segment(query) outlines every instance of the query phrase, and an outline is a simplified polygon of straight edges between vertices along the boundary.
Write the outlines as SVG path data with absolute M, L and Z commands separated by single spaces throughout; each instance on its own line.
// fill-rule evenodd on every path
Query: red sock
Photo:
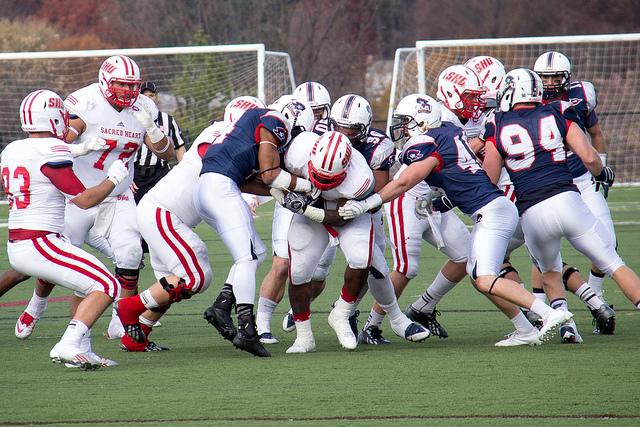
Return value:
M 123 324 L 135 324 L 139 322 L 139 316 L 147 310 L 141 300 L 140 295 L 136 295 L 134 296 L 128 297 L 118 300 L 117 304 L 118 310 L 117 308 L 118 316 Z
M 357 300 L 357 295 L 354 295 L 350 294 L 343 286 L 341 293 L 341 298 L 345 301 L 349 303 L 355 303 Z
M 147 325 L 143 323 L 141 323 L 141 328 L 143 332 L 144 332 L 147 337 L 148 338 L 152 330 L 152 327 Z
M 307 311 L 299 313 L 294 313 L 293 316 L 294 321 L 297 322 L 305 321 L 310 319 L 311 312 L 310 311 Z
M 148 343 L 148 341 L 141 343 L 139 343 L 135 341 L 130 337 L 126 334 L 121 338 L 121 343 L 128 351 L 133 352 L 143 352 L 145 348 Z

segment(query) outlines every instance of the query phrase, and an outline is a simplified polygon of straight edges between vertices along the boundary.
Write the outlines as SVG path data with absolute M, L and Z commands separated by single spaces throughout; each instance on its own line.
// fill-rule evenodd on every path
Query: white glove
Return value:
M 117 160 L 109 167 L 108 172 L 107 179 L 113 183 L 116 187 L 127 178 L 129 174 L 129 171 L 122 160 Z
M 151 114 L 147 106 L 142 103 L 138 103 L 138 107 L 137 111 L 133 109 L 133 115 L 136 120 L 144 127 L 152 142 L 155 143 L 159 142 L 165 136 L 163 132 L 157 127 Z
M 417 199 L 415 205 L 414 212 L 416 217 L 420 220 L 427 220 L 432 212 L 432 200 L 429 196 L 425 198 Z
M 87 141 L 81 144 L 70 144 L 69 148 L 73 156 L 76 157 L 83 156 L 87 154 L 92 151 L 102 151 L 107 150 L 108 146 L 103 138 L 96 136 L 94 136 Z
M 345 219 L 353 219 L 358 217 L 365 213 L 382 205 L 382 199 L 378 193 L 374 193 L 374 194 L 365 199 L 361 201 L 351 200 L 347 201 L 343 206 L 338 209 L 338 212 L 341 217 Z

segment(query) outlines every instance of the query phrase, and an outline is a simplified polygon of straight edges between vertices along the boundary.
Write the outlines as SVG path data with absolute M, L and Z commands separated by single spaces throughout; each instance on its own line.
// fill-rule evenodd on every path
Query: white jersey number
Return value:
M 505 164 L 510 170 L 515 171 L 525 170 L 531 167 L 535 160 L 535 152 L 534 143 L 527 129 L 518 124 L 510 124 L 503 127 L 500 133 L 500 141 L 508 156 L 505 160 Z M 540 137 L 538 144 L 543 150 L 552 153 L 552 158 L 554 162 L 560 162 L 566 160 L 566 154 L 563 143 L 563 139 L 556 122 L 554 116 L 546 116 L 539 120 L 539 129 Z

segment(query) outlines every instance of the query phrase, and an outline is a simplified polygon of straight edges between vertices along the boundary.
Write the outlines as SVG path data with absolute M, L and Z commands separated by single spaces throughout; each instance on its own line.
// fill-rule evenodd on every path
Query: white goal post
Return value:
M 99 67 L 106 57 L 120 54 L 132 57 L 140 67 L 143 80 L 153 81 L 158 85 L 160 109 L 174 115 L 179 125 L 192 141 L 212 120 L 221 119 L 225 105 L 235 96 L 252 95 L 270 103 L 282 95 L 291 93 L 295 87 L 295 79 L 290 57 L 287 53 L 266 51 L 264 44 L 245 44 L 239 45 L 199 46 L 183 47 L 42 52 L 0 53 L 0 79 L 3 83 L 0 87 L 0 150 L 8 143 L 23 136 L 19 123 L 18 110 L 21 100 L 31 91 L 41 88 L 53 90 L 64 98 L 73 91 L 97 81 Z
M 572 63 L 572 80 L 587 80 L 594 84 L 598 97 L 597 112 L 608 148 L 609 163 L 615 168 L 618 182 L 628 184 L 640 184 L 640 34 L 611 34 L 578 36 L 447 40 L 417 41 L 415 48 L 397 49 L 389 105 L 388 124 L 390 124 L 393 110 L 401 98 L 412 93 L 424 93 L 435 96 L 438 76 L 443 69 L 451 65 L 462 63 L 473 56 L 482 55 L 494 56 L 503 62 L 507 71 L 520 67 L 532 68 L 537 57 L 546 51 L 555 50 L 564 53 Z

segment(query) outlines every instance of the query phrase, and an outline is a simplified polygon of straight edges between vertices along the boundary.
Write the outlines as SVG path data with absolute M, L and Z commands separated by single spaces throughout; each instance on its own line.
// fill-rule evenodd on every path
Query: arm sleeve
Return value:
M 40 170 L 51 182 L 57 189 L 66 194 L 71 196 L 75 196 L 85 190 L 85 187 L 75 174 L 72 167 L 72 162 L 49 162 L 41 166 Z

